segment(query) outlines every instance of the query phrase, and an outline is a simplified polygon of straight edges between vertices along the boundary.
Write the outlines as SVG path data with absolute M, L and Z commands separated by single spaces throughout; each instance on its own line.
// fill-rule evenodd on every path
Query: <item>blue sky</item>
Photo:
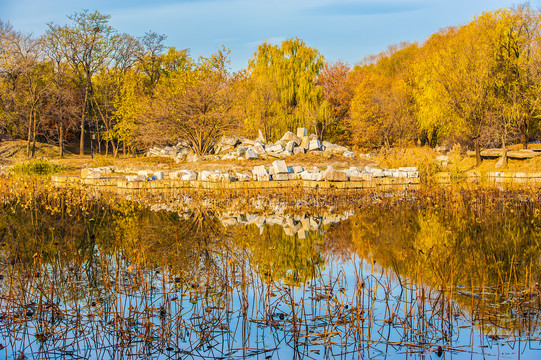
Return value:
M 295 37 L 301 38 L 310 46 L 317 48 L 328 61 L 344 60 L 353 66 L 365 56 L 380 52 L 390 45 L 406 41 L 423 41 L 431 34 L 447 26 L 464 24 L 483 11 L 512 6 L 521 3 L 507 0 L 290 0 L 145 0 L 99 0 L 89 1 L 71 0 L 0 0 L 0 19 L 9 21 L 16 29 L 40 35 L 44 33 L 49 22 L 64 24 L 69 21 L 66 16 L 82 9 L 96 10 L 111 15 L 110 23 L 119 31 L 139 36 L 150 30 L 167 35 L 166 45 L 181 49 L 188 48 L 194 57 L 210 55 L 223 45 L 231 50 L 232 69 L 236 70 L 245 67 L 259 44 L 266 40 L 277 43 L 284 39 Z M 541 0 L 529 1 L 530 6 L 537 8 L 541 6 Z

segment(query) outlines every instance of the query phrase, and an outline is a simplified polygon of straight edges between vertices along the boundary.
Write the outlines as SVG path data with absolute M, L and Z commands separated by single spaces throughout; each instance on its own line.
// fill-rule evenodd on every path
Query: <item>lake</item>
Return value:
M 540 255 L 541 199 L 538 192 L 530 190 L 483 188 L 477 186 L 404 188 L 384 191 L 291 190 L 271 191 L 194 191 L 112 194 L 81 189 L 58 189 L 41 180 L 10 180 L 0 181 L 0 356 L 9 359 L 230 359 L 427 358 L 466 359 L 477 358 L 536 359 L 541 356 L 540 299 Z

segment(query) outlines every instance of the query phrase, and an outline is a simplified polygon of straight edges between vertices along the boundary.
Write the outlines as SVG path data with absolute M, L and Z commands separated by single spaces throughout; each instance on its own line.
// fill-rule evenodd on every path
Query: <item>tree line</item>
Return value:
M 72 14 L 65 25 L 50 23 L 44 35 L 37 37 L 16 30 L 7 22 L 0 21 L 0 138 L 26 140 L 28 157 L 33 157 L 36 140 L 59 144 L 61 156 L 67 144 L 78 145 L 80 155 L 91 149 L 105 154 L 133 153 L 153 145 L 173 144 L 183 138 L 197 154 L 207 153 L 218 138 L 232 132 L 254 138 L 260 129 L 267 140 L 276 140 L 286 131 L 300 126 L 308 128 L 320 138 L 341 143 L 363 150 L 424 144 L 432 145 L 459 143 L 475 149 L 480 163 L 480 148 L 484 146 L 505 146 L 520 142 L 526 148 L 529 142 L 538 138 L 541 94 L 540 12 L 525 5 L 514 8 L 485 12 L 465 25 L 445 28 L 429 37 L 424 43 L 405 43 L 391 46 L 380 54 L 367 57 L 353 67 L 343 62 L 326 62 L 322 54 L 299 39 L 292 38 L 275 45 L 265 42 L 258 46 L 246 68 L 234 72 L 230 70 L 229 51 L 224 47 L 207 57 L 192 58 L 188 50 L 166 47 L 166 35 L 149 32 L 141 37 L 120 33 L 109 24 L 110 17 L 99 12 L 84 11 Z

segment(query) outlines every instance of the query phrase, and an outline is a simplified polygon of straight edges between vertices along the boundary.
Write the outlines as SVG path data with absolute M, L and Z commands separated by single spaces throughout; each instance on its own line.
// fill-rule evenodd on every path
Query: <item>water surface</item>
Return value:
M 75 359 L 143 358 L 162 359 L 198 359 L 387 358 L 501 358 L 532 359 L 540 357 L 539 296 L 540 257 L 539 236 L 541 202 L 534 192 L 468 189 L 426 189 L 384 193 L 358 193 L 339 197 L 322 193 L 318 204 L 308 200 L 294 201 L 284 194 L 269 200 L 232 196 L 218 205 L 212 201 L 201 202 L 196 194 L 152 195 L 127 200 L 66 189 L 55 192 L 29 184 L 25 190 L 2 189 L 0 220 L 0 352 L 4 358 Z

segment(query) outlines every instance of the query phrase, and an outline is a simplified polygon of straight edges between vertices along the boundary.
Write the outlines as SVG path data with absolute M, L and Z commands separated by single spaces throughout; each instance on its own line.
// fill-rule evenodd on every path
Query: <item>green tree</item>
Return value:
M 282 42 L 280 46 L 275 46 L 265 42 L 259 46 L 249 63 L 250 76 L 254 78 L 256 91 L 264 96 L 264 100 L 269 102 L 267 108 L 274 110 L 264 114 L 270 118 L 276 117 L 277 121 L 264 119 L 266 123 L 277 123 L 272 132 L 274 136 L 278 136 L 286 130 L 294 131 L 297 126 L 308 126 L 311 121 L 311 114 L 317 113 L 322 101 L 323 95 L 322 88 L 316 84 L 316 79 L 323 67 L 324 62 L 323 57 L 316 49 L 309 47 L 300 39 L 294 38 Z M 261 96 L 257 96 L 256 100 L 261 100 Z

